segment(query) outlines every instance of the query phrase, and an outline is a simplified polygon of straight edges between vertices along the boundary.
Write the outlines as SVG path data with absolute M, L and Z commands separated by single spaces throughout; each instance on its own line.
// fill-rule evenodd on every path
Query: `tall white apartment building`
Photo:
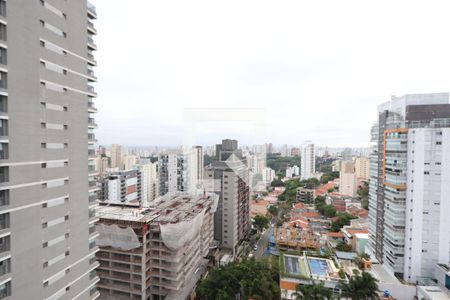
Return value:
M 196 189 L 200 189 L 202 185 L 204 174 L 204 163 L 203 150 L 202 146 L 195 146 L 190 149 L 186 150 L 189 152 L 189 173 L 190 171 L 189 180 L 189 190 L 192 191 Z
M 450 108 L 448 92 L 437 94 L 420 94 L 397 97 L 393 96 L 390 101 L 379 106 L 378 110 L 379 118 L 372 130 L 373 147 L 371 156 L 369 210 L 369 251 L 391 272 L 409 282 L 414 282 L 420 277 L 432 277 L 434 268 L 437 263 L 449 264 L 450 260 Z
M 113 144 L 111 147 L 111 168 L 117 168 L 122 169 L 123 167 L 122 156 L 123 158 L 122 147 L 122 146 L 118 144 Z
M 149 203 L 154 201 L 159 195 L 159 182 L 158 163 L 156 162 L 152 163 L 150 162 L 146 164 L 140 165 L 140 169 L 142 174 L 143 198 L 143 202 Z
M 129 170 L 134 168 L 137 164 L 137 160 L 138 160 L 137 156 L 132 154 L 128 154 L 123 157 L 123 164 L 124 170 Z
M 357 178 L 366 180 L 369 179 L 370 175 L 370 160 L 368 157 L 362 156 L 360 156 L 356 158 L 354 162 L 355 164 L 355 170 Z
M 358 183 L 357 176 L 355 168 L 355 164 L 352 162 L 347 161 L 343 161 L 341 165 L 340 175 L 339 180 L 340 180 L 339 185 L 339 193 L 347 196 L 354 197 L 357 195 L 357 191 Z
M 302 147 L 301 152 L 301 180 L 303 180 L 311 178 L 315 172 L 315 157 L 314 144 L 310 141 L 305 141 L 305 142 Z
M 269 185 L 274 180 L 276 175 L 274 170 L 268 167 L 267 167 L 265 168 L 264 168 L 262 176 L 262 181 Z

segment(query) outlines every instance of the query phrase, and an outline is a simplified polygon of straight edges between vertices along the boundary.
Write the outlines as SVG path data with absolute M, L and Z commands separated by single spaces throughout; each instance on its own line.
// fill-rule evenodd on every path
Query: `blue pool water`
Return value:
M 328 274 L 327 271 L 327 262 L 323 260 L 313 259 L 308 259 L 309 264 L 312 274 L 312 275 L 321 276 L 325 276 Z

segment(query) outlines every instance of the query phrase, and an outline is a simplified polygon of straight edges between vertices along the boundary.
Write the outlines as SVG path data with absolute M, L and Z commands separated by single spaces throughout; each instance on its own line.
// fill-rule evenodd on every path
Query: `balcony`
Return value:
M 97 34 L 97 30 L 95 29 L 94 24 L 90 21 L 88 19 L 87 24 L 87 28 L 89 32 L 93 34 Z
M 97 64 L 97 63 L 93 54 L 88 52 L 87 55 L 88 60 L 92 63 L 90 64 L 96 66 Z
M 97 81 L 97 77 L 95 75 L 94 71 L 90 69 L 88 69 L 87 72 L 88 76 L 89 76 L 93 79 L 88 79 L 88 80 L 96 82 Z M 91 55 L 93 56 L 92 53 Z
M 97 47 L 92 37 L 88 36 L 87 43 L 88 45 L 88 49 L 93 50 L 97 50 Z
M 96 93 L 94 87 L 93 87 L 89 85 L 87 87 L 88 92 L 92 93 L 92 94 L 96 95 Z
M 98 141 L 95 139 L 95 134 L 88 134 L 88 142 L 94 143 Z
M 88 127 L 91 127 L 96 128 L 97 126 L 96 122 L 95 124 L 95 119 L 93 118 L 88 118 Z
M 88 1 L 87 4 L 87 12 L 89 17 L 93 19 L 96 19 L 97 17 L 96 8 L 93 4 Z
M 96 113 L 97 112 L 97 108 L 96 108 L 94 103 L 90 101 L 88 103 L 88 111 L 92 113 Z

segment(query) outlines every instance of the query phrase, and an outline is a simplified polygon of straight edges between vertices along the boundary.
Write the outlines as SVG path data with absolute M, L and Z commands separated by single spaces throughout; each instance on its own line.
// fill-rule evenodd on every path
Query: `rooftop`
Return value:
M 126 221 L 143 223 L 156 222 L 164 224 L 167 223 L 176 223 L 192 219 L 197 215 L 205 208 L 212 205 L 217 205 L 217 196 L 213 194 L 191 195 L 183 193 L 178 193 L 157 198 L 154 202 L 152 202 L 150 207 L 138 208 L 110 205 L 101 205 L 96 208 L 96 215 L 101 219 L 105 219 L 121 221 Z

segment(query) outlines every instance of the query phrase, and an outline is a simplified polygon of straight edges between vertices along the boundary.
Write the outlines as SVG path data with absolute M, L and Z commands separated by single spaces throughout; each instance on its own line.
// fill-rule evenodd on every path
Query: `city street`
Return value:
M 265 250 L 267 249 L 269 237 L 271 235 L 273 231 L 273 227 L 269 227 L 261 237 L 259 241 L 258 241 L 256 245 L 258 246 L 257 250 L 252 252 L 253 253 L 255 258 L 261 258 Z

